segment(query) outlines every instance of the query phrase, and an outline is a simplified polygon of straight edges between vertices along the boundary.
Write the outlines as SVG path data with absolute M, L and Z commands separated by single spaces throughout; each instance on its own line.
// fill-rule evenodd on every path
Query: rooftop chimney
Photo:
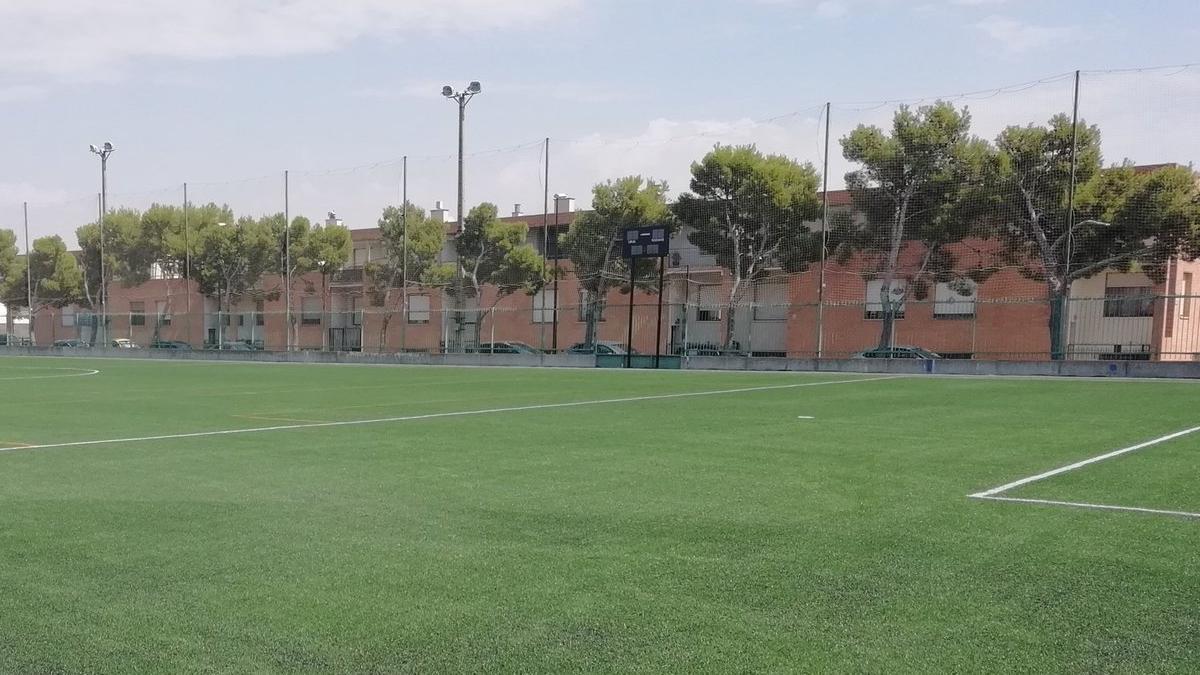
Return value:
M 327 212 L 327 218 L 324 224 L 328 227 L 333 226 L 343 226 L 343 221 L 339 218 L 338 218 L 336 213 L 332 211 Z
M 446 222 L 447 209 L 445 209 L 441 200 L 437 200 L 433 209 L 430 210 L 430 219 L 434 222 L 442 223 Z
M 523 215 L 520 203 L 516 203 L 513 208 L 512 215 L 514 217 L 519 217 Z
M 575 200 L 574 198 L 564 194 L 554 194 L 555 213 L 573 213 L 575 210 Z

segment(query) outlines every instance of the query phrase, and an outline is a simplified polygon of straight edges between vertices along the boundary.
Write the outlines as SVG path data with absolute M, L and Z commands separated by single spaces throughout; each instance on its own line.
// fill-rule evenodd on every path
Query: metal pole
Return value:
M 558 350 L 558 329 L 559 259 L 559 254 L 557 248 L 557 239 L 555 239 L 554 272 L 553 288 L 552 341 L 552 349 L 556 354 Z M 554 203 L 554 218 L 555 228 L 553 232 L 557 238 L 559 222 L 559 197 L 556 193 Z
M 545 165 L 543 218 L 543 246 L 542 275 L 544 279 L 546 271 L 546 263 L 549 253 L 549 141 L 548 136 L 545 140 L 545 149 L 544 153 Z M 544 293 L 543 293 L 542 319 L 539 323 L 539 347 L 545 351 Z
M 659 260 L 659 272 L 658 303 L 656 325 L 656 334 L 654 364 L 654 368 L 658 370 L 660 362 L 661 342 L 662 314 L 664 287 L 665 263 L 665 259 L 660 257 Z
M 461 232 L 465 224 L 464 209 L 464 143 L 465 109 L 468 99 L 460 96 L 459 100 L 458 137 L 457 213 L 458 225 L 458 230 Z
M 1063 316 L 1062 311 L 1069 315 L 1070 303 L 1070 286 L 1071 262 L 1073 243 L 1073 232 L 1075 221 L 1075 210 L 1079 113 L 1080 71 L 1076 69 L 1074 78 L 1071 157 L 1068 212 L 1064 275 L 1062 280 L 1064 305 L 1059 315 L 1061 324 L 1055 328 L 1062 333 L 1062 347 L 1065 353 L 1068 349 L 1069 333 L 1068 329 L 1070 322 Z
M 688 360 L 689 355 L 688 348 L 688 334 L 690 305 L 690 264 L 685 269 L 683 311 L 682 324 L 682 338 L 683 340 L 682 351 L 684 359 Z
M 457 197 L 457 233 L 461 234 L 465 226 L 464 210 L 465 206 L 464 187 L 464 141 L 465 109 L 468 99 L 464 92 L 457 97 L 459 109 L 458 128 L 458 174 Z M 465 354 L 465 345 L 462 337 L 465 331 L 464 316 L 466 304 L 463 295 L 464 278 L 465 272 L 460 254 L 456 253 L 456 264 L 458 268 L 456 302 L 460 311 L 455 316 L 456 325 L 455 332 L 459 337 L 456 351 L 460 350 Z
M 634 305 L 634 292 L 635 270 L 636 258 L 630 258 L 629 263 L 630 273 L 629 284 L 629 299 L 627 329 L 627 337 L 625 361 L 625 368 L 631 368 Z
M 831 103 L 827 102 L 825 112 L 825 122 L 824 153 L 822 175 L 822 221 L 821 244 L 821 257 L 819 269 L 819 277 L 817 319 L 817 346 L 816 355 L 817 359 L 822 359 L 824 347 L 823 320 L 824 298 L 826 282 L 826 266 L 828 231 L 829 224 L 828 211 L 829 198 L 828 190 L 830 128 L 830 121 Z
M 32 258 L 32 250 L 30 246 L 29 233 L 28 208 L 28 203 L 23 201 L 24 231 L 26 266 L 27 306 L 29 313 L 29 336 L 32 344 L 35 334 L 35 315 L 33 303 L 31 262 Z
M 105 222 L 107 209 L 106 200 L 106 173 L 107 155 L 101 155 L 101 163 L 102 185 L 100 204 L 100 293 L 101 323 L 103 330 L 101 341 L 102 346 L 107 346 L 108 329 L 107 324 L 107 304 L 106 281 L 105 250 Z
M 183 225 L 185 245 L 185 267 L 184 271 L 185 291 L 185 308 L 186 316 L 185 321 L 187 341 L 191 343 L 191 293 L 190 252 L 189 211 L 188 189 L 186 181 L 183 185 Z
M 408 203 L 407 192 L 407 156 L 402 157 L 402 183 L 401 187 L 402 207 L 402 235 L 403 239 L 402 254 L 402 315 L 400 349 L 402 353 L 406 350 L 406 332 L 408 320 L 408 251 L 407 228 L 407 207 Z M 381 345 L 381 350 L 387 346 Z
M 285 307 L 285 351 L 291 352 L 292 348 L 292 320 L 291 311 L 292 307 L 291 292 L 292 287 L 291 278 L 290 249 L 290 209 L 289 186 L 289 170 L 284 170 L 284 224 L 285 228 L 284 259 Z

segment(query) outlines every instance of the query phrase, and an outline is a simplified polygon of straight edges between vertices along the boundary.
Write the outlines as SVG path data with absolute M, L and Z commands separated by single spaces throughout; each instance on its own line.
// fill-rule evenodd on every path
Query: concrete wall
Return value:
M 743 357 L 689 357 L 682 360 L 683 370 L 825 372 L 840 373 L 916 375 L 922 374 L 965 375 L 1048 376 L 1165 378 L 1200 379 L 1200 362 L 1094 361 L 1025 361 L 866 359 L 827 360 Z M 584 368 L 595 367 L 594 357 L 587 355 L 430 354 L 422 353 L 381 354 L 374 353 L 309 351 L 289 352 L 200 351 L 92 349 L 65 349 L 41 347 L 0 348 L 0 355 L 99 357 L 249 362 L 335 363 Z

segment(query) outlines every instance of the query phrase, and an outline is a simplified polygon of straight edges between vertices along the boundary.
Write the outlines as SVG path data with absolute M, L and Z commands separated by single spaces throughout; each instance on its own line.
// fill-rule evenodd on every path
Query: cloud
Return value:
M 1072 27 L 1055 27 L 1038 25 L 1024 22 L 1008 17 L 992 15 L 976 23 L 974 27 L 985 35 L 999 43 L 1003 49 L 1012 54 L 1021 53 L 1077 40 L 1079 36 L 1079 29 Z
M 44 98 L 49 92 L 48 88 L 40 85 L 16 84 L 17 85 L 0 86 L 0 103 L 17 103 L 38 100 Z
M 0 73 L 52 75 L 65 79 L 104 79 L 131 62 L 146 58 L 213 60 L 248 56 L 269 57 L 333 51 L 362 38 L 391 39 L 409 34 L 483 31 L 537 22 L 583 5 L 583 0 L 332 0 L 191 0 L 185 4 L 173 0 L 42 0 L 0 3 Z
M 824 0 L 818 3 L 814 11 L 819 16 L 826 18 L 838 18 L 843 16 L 848 13 L 849 9 L 848 5 L 844 2 L 839 0 Z

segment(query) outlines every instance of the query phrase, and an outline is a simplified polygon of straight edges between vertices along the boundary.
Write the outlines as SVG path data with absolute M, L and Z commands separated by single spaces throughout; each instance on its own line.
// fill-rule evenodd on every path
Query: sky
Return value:
M 285 169 L 289 213 L 318 218 L 333 210 L 352 228 L 373 226 L 383 206 L 400 201 L 401 157 L 408 156 L 408 198 L 425 208 L 440 200 L 454 209 L 457 113 L 439 90 L 480 80 L 484 91 L 467 106 L 467 203 L 495 202 L 506 215 L 518 201 L 526 213 L 542 213 L 547 137 L 549 141 L 549 191 L 571 194 L 586 208 L 592 184 L 632 173 L 667 180 L 674 194 L 686 189 L 689 165 L 717 143 L 746 143 L 823 167 L 826 102 L 830 102 L 829 187 L 838 188 L 848 167 L 837 141 L 858 124 L 886 125 L 900 102 L 918 106 L 942 98 L 970 109 L 975 134 L 992 139 L 1005 125 L 1038 123 L 1072 107 L 1073 70 L 1081 69 L 1080 116 L 1101 127 L 1106 162 L 1192 162 L 1200 156 L 1200 66 L 1167 68 L 1200 61 L 1200 4 L 1192 0 L 663 0 L 47 0 L 0 3 L 0 108 L 6 161 L 0 163 L 0 228 L 21 229 L 23 202 L 28 202 L 31 237 L 59 233 L 73 246 L 75 227 L 96 218 L 100 162 L 87 145 L 110 140 L 117 148 L 108 163 L 109 206 L 143 208 L 154 202 L 182 203 L 185 182 L 192 202 L 228 203 L 241 216 L 283 211 Z

